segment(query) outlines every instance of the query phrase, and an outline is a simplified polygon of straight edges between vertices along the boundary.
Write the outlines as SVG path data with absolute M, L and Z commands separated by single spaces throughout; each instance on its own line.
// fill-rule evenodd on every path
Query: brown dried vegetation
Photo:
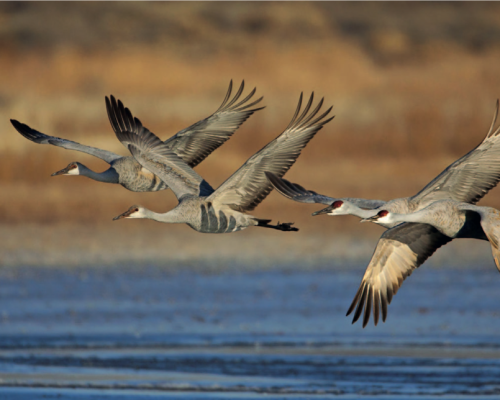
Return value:
M 0 135 L 0 221 L 4 224 L 41 223 L 91 223 L 110 220 L 134 203 L 161 211 L 177 204 L 171 193 L 142 194 L 76 177 L 50 177 L 51 173 L 77 160 L 99 171 L 107 165 L 86 155 L 31 143 L 19 135 L 9 123 L 11 117 L 43 132 L 126 154 L 108 126 L 103 96 L 112 94 L 121 99 L 148 128 L 163 139 L 216 110 L 223 97 L 229 80 L 245 79 L 248 88 L 256 86 L 267 108 L 253 116 L 232 139 L 197 168 L 215 188 L 250 156 L 285 129 L 293 113 L 300 92 L 313 92 L 334 106 L 335 117 L 308 146 L 286 177 L 311 189 L 334 196 L 357 196 L 387 199 L 415 193 L 446 166 L 481 141 L 489 128 L 496 98 L 500 97 L 500 3 L 159 3 L 127 2 L 119 3 L 0 3 Z M 308 232 L 322 230 L 332 234 L 348 230 L 356 234 L 368 231 L 350 218 L 310 218 L 310 213 L 319 207 L 294 204 L 274 193 L 256 211 L 257 216 L 295 222 Z M 500 206 L 498 190 L 485 198 L 484 204 Z

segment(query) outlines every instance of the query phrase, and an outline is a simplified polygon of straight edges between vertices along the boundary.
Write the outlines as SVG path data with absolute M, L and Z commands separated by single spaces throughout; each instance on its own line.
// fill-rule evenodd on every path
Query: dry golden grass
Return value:
M 119 187 L 71 177 L 50 177 L 51 173 L 77 160 L 98 171 L 106 169 L 106 164 L 86 155 L 31 143 L 19 135 L 9 123 L 11 117 L 43 132 L 126 154 L 125 149 L 117 142 L 107 120 L 103 98 L 111 93 L 121 99 L 146 126 L 163 138 L 212 113 L 221 102 L 230 79 L 246 81 L 248 90 L 256 85 L 266 108 L 249 119 L 235 136 L 200 165 L 197 169 L 215 188 L 255 152 L 279 134 L 289 122 L 301 91 L 325 98 L 325 106 L 333 104 L 336 117 L 311 142 L 286 177 L 306 187 L 333 196 L 356 196 L 386 199 L 414 194 L 451 162 L 478 144 L 487 132 L 500 91 L 498 28 L 499 5 L 491 4 L 474 5 L 422 4 L 393 4 L 247 3 L 123 3 L 29 4 L 18 6 L 12 3 L 0 6 L 0 83 L 0 222 L 10 225 L 71 223 L 92 226 L 98 222 L 104 223 L 136 202 L 162 212 L 177 204 L 171 193 L 136 194 Z M 319 207 L 296 204 L 272 193 L 255 212 L 257 216 L 283 221 L 295 221 L 308 235 L 317 232 L 328 234 L 379 235 L 377 227 L 361 227 L 351 218 L 310 218 L 310 213 Z M 493 190 L 482 203 L 500 207 L 498 190 Z M 168 229 L 143 221 L 148 229 Z M 186 231 L 190 228 L 173 227 L 174 232 Z

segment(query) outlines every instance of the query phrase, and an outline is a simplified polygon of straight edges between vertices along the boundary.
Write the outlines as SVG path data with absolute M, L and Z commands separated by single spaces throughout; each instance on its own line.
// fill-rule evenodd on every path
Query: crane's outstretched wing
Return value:
M 42 144 L 49 144 L 70 150 L 74 150 L 86 153 L 101 159 L 109 163 L 117 159 L 123 157 L 112 152 L 88 146 L 86 146 L 76 142 L 44 134 L 33 129 L 27 125 L 16 120 L 10 119 L 11 123 L 18 132 L 27 139 L 35 143 Z
M 313 93 L 303 112 L 299 115 L 303 98 L 301 94 L 296 112 L 289 125 L 284 132 L 249 159 L 210 196 L 208 200 L 225 204 L 240 212 L 251 211 L 272 191 L 272 186 L 266 177 L 265 171 L 269 171 L 280 177 L 284 175 L 300 155 L 301 151 L 320 129 L 334 117 L 325 119 L 330 112 L 332 107 L 318 117 L 317 115 L 323 103 L 323 98 L 313 111 L 309 113 L 313 100 Z
M 421 265 L 440 247 L 451 241 L 451 238 L 440 233 L 437 229 L 430 225 L 417 223 L 403 223 L 383 233 L 379 241 L 358 290 L 346 315 L 350 314 L 355 309 L 353 323 L 357 322 L 364 308 L 363 327 L 367 325 L 373 307 L 374 317 L 374 324 L 377 325 L 381 309 L 382 319 L 385 323 L 387 315 L 387 307 L 405 279 L 417 268 Z
M 241 95 L 244 89 L 244 82 L 243 80 L 237 92 L 231 100 L 232 84 L 232 79 L 223 102 L 217 111 L 210 116 L 184 129 L 165 141 L 172 151 L 180 157 L 188 164 L 192 167 L 196 166 L 231 137 L 240 126 L 255 112 L 265 107 L 251 108 L 260 102 L 263 97 L 249 103 L 256 91 L 255 87 L 244 99 L 240 101 Z
M 194 168 L 197 165 L 232 136 L 237 129 L 256 111 L 263 109 L 265 107 L 249 109 L 261 101 L 262 97 L 255 101 L 248 103 L 255 93 L 255 88 L 243 100 L 239 101 L 244 88 L 244 80 L 235 96 L 230 100 L 232 89 L 232 80 L 227 93 L 222 104 L 216 112 L 208 118 L 204 119 L 181 131 L 164 142 L 169 148 L 189 165 Z M 128 110 L 120 100 L 116 100 L 111 94 L 110 98 L 106 97 L 106 107 L 109 119 L 114 131 L 122 131 L 127 129 L 126 122 L 126 114 Z
M 271 172 L 266 171 L 265 174 L 275 190 L 285 197 L 298 202 L 314 204 L 315 203 L 330 205 L 337 199 L 322 195 L 310 190 L 308 190 L 299 185 L 279 177 Z
M 316 203 L 329 205 L 338 200 L 347 201 L 359 207 L 367 209 L 374 209 L 383 206 L 386 202 L 381 200 L 377 200 L 357 198 L 333 198 L 319 194 L 313 191 L 305 189 L 300 185 L 279 177 L 271 172 L 266 171 L 265 174 L 275 189 L 283 196 L 295 201 L 305 203 Z
M 128 142 L 122 132 L 134 132 L 137 134 L 140 132 L 133 130 L 137 128 L 135 125 L 135 120 L 130 110 L 124 106 L 120 100 L 116 100 L 112 94 L 109 98 L 105 97 L 106 108 L 109 120 L 114 131 L 117 137 L 127 150 L 130 142 Z M 151 133 L 149 130 L 140 123 L 141 129 L 146 130 Z
M 156 175 L 166 183 L 174 193 L 179 200 L 183 195 L 205 196 L 211 194 L 213 190 L 208 183 L 189 166 L 166 146 L 159 138 L 143 126 L 139 119 L 133 117 L 128 109 L 125 109 L 124 120 L 123 118 L 124 129 L 115 131 L 118 138 L 123 144 L 127 146 L 133 156 L 142 166 Z
M 452 199 L 460 202 L 475 203 L 481 199 L 486 193 L 497 185 L 500 180 L 500 126 L 494 129 L 498 114 L 499 108 L 499 102 L 497 99 L 496 108 L 493 120 L 487 135 L 483 141 L 474 149 L 453 163 L 421 190 L 421 191 L 410 199 L 425 204 L 445 199 Z

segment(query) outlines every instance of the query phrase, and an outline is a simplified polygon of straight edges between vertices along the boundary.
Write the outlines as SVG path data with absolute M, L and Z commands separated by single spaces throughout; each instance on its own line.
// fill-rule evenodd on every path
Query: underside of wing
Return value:
M 154 134 L 142 126 L 141 122 L 137 118 L 133 118 L 128 109 L 125 109 L 124 128 L 116 131 L 115 132 L 119 140 L 126 145 L 136 160 L 145 168 L 156 175 L 170 187 L 178 199 L 185 195 L 203 196 L 207 196 L 213 192 L 213 190 L 208 183 L 181 159 L 174 153 Z
M 320 129 L 334 117 L 327 118 L 332 107 L 318 116 L 323 100 L 309 113 L 314 99 L 312 94 L 305 108 L 301 113 L 302 96 L 301 94 L 295 114 L 286 130 L 274 140 L 254 155 L 214 192 L 209 200 L 227 205 L 240 212 L 252 211 L 272 190 L 272 186 L 265 174 L 266 170 L 272 173 L 281 178 L 295 162 L 302 150 Z
M 208 118 L 201 120 L 173 136 L 164 142 L 169 146 L 169 148 L 192 167 L 197 165 L 232 136 L 239 127 L 255 112 L 264 108 L 252 108 L 262 100 L 262 97 L 254 101 L 250 102 L 257 89 L 255 87 L 245 98 L 241 99 L 244 88 L 244 80 L 235 95 L 231 99 L 232 87 L 232 82 L 231 80 L 225 99 L 217 111 Z
M 440 247 L 452 240 L 451 238 L 442 234 L 429 224 L 404 223 L 389 229 L 381 236 L 358 290 L 347 313 L 349 316 L 354 310 L 353 323 L 357 321 L 363 312 L 363 328 L 369 321 L 372 310 L 374 315 L 374 324 L 377 325 L 381 312 L 384 323 L 387 316 L 387 307 L 405 279 Z
M 306 189 L 299 185 L 279 177 L 271 172 L 266 171 L 265 173 L 275 190 L 285 197 L 292 200 L 299 202 L 312 204 L 317 203 L 328 205 L 332 204 L 336 199 L 316 193 L 316 192 Z
M 423 189 L 411 199 L 413 201 L 427 203 L 435 202 L 439 200 L 448 199 L 475 204 L 478 201 L 490 190 L 497 185 L 500 180 L 500 126 L 495 129 L 495 125 L 498 114 L 498 110 L 499 104 L 497 99 L 496 111 L 489 131 L 482 143 L 474 149 L 453 163 L 449 166 Z
M 16 120 L 11 119 L 11 122 L 15 129 L 25 138 L 35 143 L 42 144 L 49 144 L 71 150 L 75 150 L 89 154 L 101 159 L 109 163 L 121 157 L 120 155 L 105 150 L 83 145 L 79 143 L 57 137 L 47 135 L 33 129 L 27 125 Z

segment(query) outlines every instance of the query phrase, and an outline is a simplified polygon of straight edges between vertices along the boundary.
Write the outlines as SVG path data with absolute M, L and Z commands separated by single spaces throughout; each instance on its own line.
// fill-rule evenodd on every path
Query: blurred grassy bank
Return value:
M 266 108 L 253 116 L 231 139 L 196 169 L 216 188 L 251 155 L 279 134 L 287 125 L 294 112 L 300 91 L 325 98 L 327 106 L 333 104 L 335 117 L 308 146 L 286 177 L 308 188 L 336 197 L 355 196 L 385 199 L 414 194 L 453 161 L 479 143 L 488 130 L 500 89 L 500 4 L 494 3 L 111 3 L 0 3 L 0 158 L 0 219 L 6 236 L 11 232 L 22 251 L 24 232 L 49 237 L 50 230 L 73 226 L 78 241 L 96 234 L 93 226 L 111 235 L 117 229 L 130 235 L 115 235 L 118 241 L 134 243 L 133 232 L 139 232 L 155 244 L 160 231 L 188 236 L 202 248 L 213 240 L 194 233 L 187 227 L 170 227 L 143 221 L 119 221 L 120 228 L 111 227 L 111 218 L 136 203 L 163 212 L 177 204 L 172 193 L 133 194 L 118 186 L 97 183 L 78 177 L 50 177 L 51 173 L 77 160 L 98 171 L 106 169 L 105 163 L 85 155 L 31 143 L 17 133 L 8 120 L 14 118 L 42 132 L 126 154 L 108 126 L 103 96 L 112 94 L 121 99 L 144 124 L 163 139 L 217 110 L 231 78 L 237 86 L 243 78 L 249 90 L 256 86 Z M 360 226 L 354 218 L 310 218 L 310 214 L 320 207 L 294 204 L 273 192 L 253 214 L 260 217 L 295 222 L 301 229 L 299 242 L 306 243 L 309 234 L 318 243 L 310 257 L 331 254 L 323 251 L 331 240 L 368 240 L 373 248 L 381 230 L 377 227 Z M 240 237 L 249 237 L 296 241 L 286 234 L 252 230 Z M 500 207 L 500 191 L 494 189 L 481 204 Z M 30 230 L 29 226 L 45 227 L 47 232 Z M 245 240 L 235 240 L 234 246 L 246 247 Z

